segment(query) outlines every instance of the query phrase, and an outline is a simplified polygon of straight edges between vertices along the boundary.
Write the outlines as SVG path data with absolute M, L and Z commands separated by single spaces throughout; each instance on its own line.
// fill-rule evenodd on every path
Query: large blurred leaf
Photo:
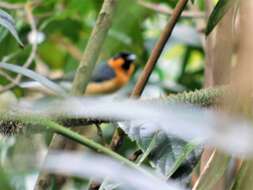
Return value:
M 41 75 L 38 74 L 31 70 L 24 68 L 23 67 L 11 64 L 0 62 L 0 68 L 1 68 L 17 73 L 25 76 L 36 81 L 37 81 L 57 94 L 63 96 L 61 95 L 66 95 L 65 89 L 64 91 L 60 86 L 49 80 Z
M 15 27 L 15 23 L 13 19 L 9 14 L 4 11 L 0 9 L 0 25 L 6 28 L 13 36 L 17 41 L 22 48 L 24 46 L 22 42 L 19 37 Z
M 238 0 L 219 0 L 215 7 L 214 8 L 209 18 L 206 30 L 206 35 L 209 35 L 212 31 L 214 28 L 226 13 L 237 1 Z

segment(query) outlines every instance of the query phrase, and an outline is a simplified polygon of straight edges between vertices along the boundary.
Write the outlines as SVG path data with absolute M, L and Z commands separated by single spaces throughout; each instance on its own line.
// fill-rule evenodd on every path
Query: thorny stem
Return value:
M 156 99 L 151 99 L 143 100 L 143 102 L 148 101 L 146 102 L 161 100 L 164 104 L 171 105 L 178 103 L 179 104 L 181 103 L 194 105 L 202 107 L 218 106 L 222 102 L 223 98 L 227 96 L 227 94 L 233 95 L 236 93 L 228 86 L 224 86 L 222 87 L 197 90 L 192 92 L 188 92 L 180 93 L 176 95 L 171 95 L 167 97 Z M 32 132 L 41 132 L 40 128 L 33 128 L 33 126 L 27 125 L 22 124 L 27 121 L 31 118 L 33 121 L 33 116 L 39 118 L 40 116 L 28 114 L 26 113 L 25 115 L 19 112 L 13 113 L 10 111 L 0 112 L 0 134 L 9 136 L 13 134 L 17 135 L 21 133 Z M 91 119 L 83 117 L 79 118 L 68 117 L 64 118 L 61 114 L 60 118 L 52 113 L 52 117 L 48 116 L 47 119 L 55 122 L 66 127 L 71 126 L 71 127 L 75 126 L 79 127 L 81 126 L 85 126 L 93 124 L 99 124 L 102 122 L 108 122 L 112 123 L 120 121 L 118 120 L 103 121 L 95 119 L 89 120 Z M 8 125 L 8 121 L 15 124 L 21 122 L 22 125 L 17 132 L 15 129 L 13 130 L 10 129 L 10 125 Z M 119 137 L 123 134 L 117 134 Z M 12 133 L 8 133 L 8 131 L 12 131 Z M 118 149 L 112 145 L 115 149 Z M 43 116 L 40 118 L 43 119 Z

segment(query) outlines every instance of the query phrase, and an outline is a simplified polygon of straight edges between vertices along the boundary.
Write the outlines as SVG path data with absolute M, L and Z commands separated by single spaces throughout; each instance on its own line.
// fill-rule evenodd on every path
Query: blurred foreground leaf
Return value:
M 17 73 L 25 76 L 36 81 L 37 81 L 54 92 L 59 95 L 66 95 L 66 94 L 65 90 L 60 87 L 60 86 L 53 82 L 41 75 L 33 71 L 20 66 L 15 65 L 6 63 L 0 62 L 0 68 L 1 68 Z
M 14 19 L 7 13 L 4 11 L 0 9 L 0 25 L 6 28 L 13 36 L 22 48 L 24 46 L 18 35 L 17 31 L 16 31 Z

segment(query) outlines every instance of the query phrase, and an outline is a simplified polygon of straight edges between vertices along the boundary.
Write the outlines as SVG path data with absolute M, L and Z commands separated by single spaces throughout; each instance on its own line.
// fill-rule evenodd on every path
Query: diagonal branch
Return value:
M 88 84 L 93 70 L 98 59 L 99 54 L 101 50 L 105 40 L 108 32 L 112 24 L 112 19 L 116 8 L 116 4 L 117 0 L 105 0 L 103 4 L 102 8 L 99 14 L 97 21 L 87 45 L 82 57 L 82 59 L 77 70 L 73 83 L 72 88 L 72 95 L 83 95 Z
M 183 11 L 188 1 L 189 0 L 179 0 L 174 10 L 173 11 L 171 18 L 165 27 L 165 28 L 155 46 L 152 51 L 150 56 L 145 66 L 143 71 L 140 76 L 134 89 L 131 95 L 131 97 L 137 97 L 141 96 L 142 93 L 154 68 L 166 44 L 171 35 L 173 30 Z

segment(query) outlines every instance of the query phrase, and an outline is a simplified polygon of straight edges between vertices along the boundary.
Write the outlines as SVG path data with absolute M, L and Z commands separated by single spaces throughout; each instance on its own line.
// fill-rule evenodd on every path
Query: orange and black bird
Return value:
M 127 84 L 133 73 L 135 67 L 134 62 L 136 58 L 137 57 L 133 54 L 126 52 L 121 52 L 106 62 L 106 63 L 98 65 L 93 74 L 91 80 L 86 90 L 85 94 L 104 94 L 113 92 L 119 89 L 125 85 Z
M 86 95 L 95 95 L 112 93 L 118 90 L 122 87 L 127 84 L 131 77 L 134 71 L 135 67 L 134 63 L 136 59 L 136 55 L 128 52 L 121 52 L 116 55 L 107 61 L 103 63 L 97 65 L 92 75 L 90 83 L 89 83 L 85 92 Z M 19 85 L 23 88 L 27 88 L 29 89 L 46 93 L 50 93 L 43 87 L 37 82 L 24 82 Z M 55 81 L 65 88 L 70 89 L 70 81 L 72 81 L 74 76 L 75 75 L 71 74 L 61 79 L 56 79 Z

